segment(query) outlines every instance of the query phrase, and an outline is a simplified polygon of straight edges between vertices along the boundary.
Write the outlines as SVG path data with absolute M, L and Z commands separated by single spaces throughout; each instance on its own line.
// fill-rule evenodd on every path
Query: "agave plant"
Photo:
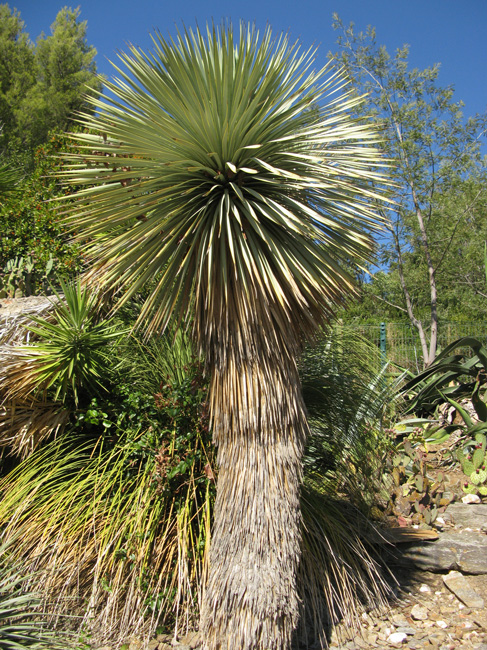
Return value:
M 94 115 L 81 115 L 85 133 L 73 137 L 84 150 L 82 155 L 67 154 L 66 181 L 83 187 L 65 208 L 68 221 L 87 245 L 93 266 L 87 278 L 109 292 L 120 290 L 123 304 L 150 282 L 154 283 L 138 319 L 147 332 L 162 330 L 172 318 L 188 325 L 210 376 L 210 409 L 214 440 L 218 448 L 219 473 L 209 572 L 200 624 L 205 649 L 229 648 L 274 650 L 289 648 L 298 617 L 296 579 L 301 543 L 300 485 L 301 460 L 308 429 L 296 362 L 304 340 L 313 336 L 355 286 L 348 262 L 366 263 L 373 248 L 372 234 L 381 221 L 371 205 L 382 198 L 373 190 L 373 181 L 383 182 L 375 130 L 350 116 L 361 100 L 353 94 L 341 74 L 328 68 L 313 71 L 314 50 L 303 51 L 284 36 L 274 39 L 269 28 L 261 37 L 254 27 L 242 25 L 236 34 L 231 26 L 212 26 L 205 32 L 186 30 L 172 39 L 154 36 L 154 52 L 147 54 L 134 47 L 120 57 L 123 68 L 117 68 L 118 78 L 106 85 L 110 95 L 93 101 Z
M 76 647 L 67 634 L 62 632 L 56 633 L 49 629 L 40 616 L 42 612 L 40 608 L 41 600 L 37 594 L 24 588 L 26 576 L 22 574 L 20 565 L 13 562 L 10 556 L 15 538 L 11 538 L 9 542 L 0 544 L 0 647 L 4 650 L 22 650 L 28 648 L 32 650 L 65 650 Z
M 403 394 L 407 401 L 409 412 L 432 415 L 440 403 L 467 397 L 471 399 L 478 416 L 482 421 L 487 421 L 487 408 L 480 394 L 487 381 L 487 346 L 474 337 L 463 337 L 454 341 L 438 354 L 434 361 L 430 366 L 408 381 L 404 388 Z

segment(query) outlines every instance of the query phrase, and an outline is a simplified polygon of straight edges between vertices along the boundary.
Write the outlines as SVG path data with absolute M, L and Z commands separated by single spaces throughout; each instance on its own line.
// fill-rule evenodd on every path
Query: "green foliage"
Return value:
M 31 42 L 24 30 L 24 24 L 17 10 L 11 11 L 8 4 L 0 4 L 0 50 L 2 54 L 2 64 L 0 68 L 0 124 L 2 128 L 0 139 L 0 151 L 11 154 L 17 147 L 16 140 L 20 138 L 16 121 L 16 111 L 25 97 L 28 90 L 35 82 L 34 62 L 35 58 Z
M 464 337 L 453 342 L 437 355 L 435 361 L 425 370 L 414 377 L 405 384 L 403 392 L 408 404 L 408 411 L 418 414 L 426 414 L 433 415 L 437 406 L 446 400 L 455 400 L 455 407 L 462 413 L 467 424 L 471 424 L 469 417 L 457 402 L 462 396 L 471 398 L 478 415 L 483 421 L 487 421 L 487 408 L 480 396 L 480 390 L 487 380 L 487 347 L 480 341 L 472 337 Z
M 0 205 L 2 205 L 5 197 L 9 194 L 18 194 L 18 189 L 17 185 L 22 178 L 22 172 L 18 169 L 14 168 L 10 163 L 0 163 Z M 1 124 L 0 126 L 0 134 L 1 132 Z
M 426 458 L 427 455 L 424 446 L 412 443 L 408 435 L 399 445 L 395 445 L 394 452 L 388 456 L 382 478 L 383 482 L 382 497 L 386 503 L 386 512 L 398 516 L 409 517 L 413 523 L 431 525 L 439 514 L 443 512 L 451 501 L 451 497 L 447 493 L 444 474 L 440 472 L 433 480 L 429 474 L 429 469 Z
M 53 308 L 52 318 L 31 317 L 37 325 L 27 328 L 37 336 L 36 342 L 32 345 L 21 348 L 26 354 L 33 354 L 33 362 L 30 368 L 30 375 L 26 380 L 27 384 L 32 383 L 35 387 L 33 392 L 45 392 L 52 388 L 54 399 L 64 403 L 69 394 L 78 405 L 81 394 L 89 394 L 95 390 L 103 389 L 113 359 L 107 353 L 108 344 L 126 334 L 123 330 L 117 329 L 114 320 L 102 319 L 98 296 L 93 291 L 81 286 L 79 282 L 70 284 L 60 280 L 62 295 L 56 294 L 57 300 Z
M 32 295 L 36 290 L 48 293 L 50 286 L 50 275 L 55 261 L 50 257 L 43 272 L 41 274 L 37 268 L 34 274 L 34 263 L 29 255 L 25 260 L 21 257 L 7 262 L 4 268 L 0 273 L 0 298 L 15 298 Z
M 58 274 L 64 277 L 72 277 L 82 269 L 83 259 L 79 246 L 71 243 L 68 230 L 61 220 L 53 200 L 73 190 L 74 186 L 63 186 L 55 176 L 63 167 L 63 162 L 56 158 L 58 151 L 68 146 L 69 137 L 59 134 L 51 134 L 48 142 L 37 149 L 35 153 L 35 165 L 33 173 L 17 185 L 15 195 L 6 197 L 0 206 L 0 271 L 4 276 L 12 271 L 6 268 L 15 264 L 15 260 L 23 259 L 24 271 L 16 274 L 15 282 L 4 289 L 10 294 L 18 288 L 27 295 L 40 293 L 46 291 L 46 276 Z M 27 272 L 26 264 L 33 265 Z
M 487 406 L 480 390 L 485 387 L 487 379 L 487 348 L 475 338 L 465 337 L 454 342 L 438 355 L 433 364 L 406 384 L 404 393 L 410 398 L 408 410 L 428 414 L 432 414 L 441 403 L 449 403 L 464 420 L 463 432 L 468 440 L 462 448 L 457 449 L 456 458 L 468 480 L 463 486 L 464 493 L 479 493 L 483 496 L 487 496 L 486 448 L 487 444 Z M 473 418 L 461 402 L 465 398 L 472 402 L 478 421 Z M 450 425 L 446 430 L 458 429 L 458 425 Z
M 433 332 L 438 318 L 454 320 L 477 320 L 487 309 L 478 292 L 483 290 L 482 247 L 487 235 L 484 216 L 487 197 L 485 189 L 485 165 L 480 148 L 480 137 L 486 131 L 487 115 L 466 118 L 462 113 L 463 103 L 455 101 L 453 88 L 438 86 L 439 63 L 423 70 L 409 68 L 409 46 L 399 47 L 393 55 L 377 43 L 375 30 L 369 26 L 366 32 L 355 33 L 353 25 L 346 27 L 335 14 L 334 26 L 339 32 L 337 58 L 353 79 L 357 93 L 367 93 L 368 103 L 361 109 L 376 117 L 382 128 L 384 152 L 392 162 L 391 174 L 396 184 L 394 194 L 395 205 L 388 212 L 391 219 L 390 227 L 381 247 L 380 267 L 386 270 L 374 275 L 371 284 L 365 288 L 363 308 L 356 308 L 356 315 L 367 318 L 372 300 L 394 313 L 393 320 L 407 317 L 415 327 L 422 327 L 426 339 L 428 335 L 427 324 L 433 323 L 429 333 Z M 425 361 L 434 359 L 435 344 L 427 351 L 427 340 L 424 349 Z
M 302 359 L 300 373 L 311 433 L 303 462 L 305 471 L 306 482 L 319 490 L 331 495 L 341 494 L 368 513 L 377 504 L 377 494 L 381 487 L 378 482 L 382 472 L 384 460 L 391 448 L 390 436 L 384 424 L 394 416 L 393 395 L 397 382 L 386 375 L 387 367 L 381 368 L 380 351 L 375 345 L 349 328 L 336 325 L 327 331 L 316 345 L 307 349 Z
M 456 456 L 464 473 L 468 480 L 462 487 L 463 491 L 469 494 L 478 493 L 483 497 L 487 497 L 487 465 L 486 442 L 487 422 L 483 422 L 483 433 L 478 425 L 474 427 L 467 427 L 466 433 L 470 438 L 465 445 L 463 449 L 457 449 Z
M 0 149 L 10 160 L 15 159 L 22 162 L 30 168 L 32 154 L 35 148 L 47 141 L 49 132 L 54 129 L 66 130 L 72 126 L 75 111 L 90 111 L 86 96 L 99 94 L 102 82 L 96 77 L 96 67 L 94 61 L 96 50 L 86 42 L 86 22 L 79 22 L 79 9 L 71 10 L 66 7 L 60 10 L 51 28 L 51 36 L 41 34 L 34 46 L 24 31 L 24 25 L 17 10 L 11 11 L 6 3 L 0 7 L 0 48 L 2 52 L 2 71 L 0 75 L 0 122 L 3 128 L 0 144 Z

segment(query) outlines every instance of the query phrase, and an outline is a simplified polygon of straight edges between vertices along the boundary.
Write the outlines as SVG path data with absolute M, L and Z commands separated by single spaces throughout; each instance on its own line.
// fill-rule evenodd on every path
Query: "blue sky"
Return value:
M 76 0 L 72 3 L 61 0 L 10 0 L 9 5 L 19 10 L 30 38 L 34 41 L 43 30 L 47 35 L 58 11 L 64 6 L 81 7 L 81 19 L 88 22 L 87 42 L 96 47 L 98 71 L 110 77 L 113 70 L 107 59 L 116 60 L 116 50 L 127 50 L 127 42 L 150 49 L 150 33 L 157 28 L 164 36 L 175 31 L 175 26 L 194 26 L 197 21 L 200 26 L 213 19 L 218 22 L 223 18 L 229 18 L 235 23 L 241 19 L 255 23 L 260 29 L 270 24 L 274 32 L 289 32 L 292 38 L 300 39 L 304 46 L 319 45 L 317 65 L 324 64 L 327 52 L 335 48 L 336 35 L 331 26 L 333 12 L 337 12 L 345 23 L 354 22 L 357 30 L 365 30 L 368 24 L 376 27 L 378 42 L 385 45 L 390 52 L 406 43 L 410 45 L 410 61 L 413 67 L 424 68 L 441 62 L 439 84 L 455 86 L 455 99 L 465 101 L 465 116 L 487 111 L 487 0 L 396 0 L 306 0 L 285 2 L 281 0 L 248 0 L 238 3 L 197 0 L 172 1 L 162 0 Z

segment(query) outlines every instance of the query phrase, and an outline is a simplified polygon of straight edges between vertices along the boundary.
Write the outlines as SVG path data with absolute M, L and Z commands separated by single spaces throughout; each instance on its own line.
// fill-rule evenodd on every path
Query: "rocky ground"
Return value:
M 330 648 L 334 650 L 342 649 L 353 650 L 368 648 L 395 648 L 454 650 L 459 647 L 465 650 L 487 650 L 487 505 L 465 504 L 459 503 L 448 507 L 443 519 L 444 523 L 439 522 L 437 540 L 402 545 L 398 544 L 393 569 L 399 584 L 397 601 L 388 610 L 363 613 L 361 634 L 349 634 L 340 626 L 333 630 Z
M 455 503 L 449 506 L 437 525 L 437 537 L 428 541 L 398 543 L 392 553 L 389 545 L 384 545 L 385 559 L 397 581 L 397 600 L 384 610 L 363 612 L 360 631 L 352 631 L 343 623 L 332 629 L 329 650 L 352 650 L 406 648 L 413 650 L 487 650 L 487 504 L 471 504 Z M 149 643 L 148 650 L 194 650 L 201 647 L 196 633 L 176 641 L 168 635 L 161 635 Z M 140 650 L 143 646 L 139 640 L 133 639 L 128 645 L 128 650 Z

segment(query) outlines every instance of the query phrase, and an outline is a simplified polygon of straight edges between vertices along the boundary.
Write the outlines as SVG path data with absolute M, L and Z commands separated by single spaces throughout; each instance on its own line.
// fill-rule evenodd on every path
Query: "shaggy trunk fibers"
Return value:
M 204 650 L 288 650 L 298 618 L 298 599 L 296 591 L 296 575 L 300 558 L 301 520 L 299 497 L 301 474 L 301 461 L 307 430 L 306 416 L 295 362 L 285 353 L 284 358 L 275 356 L 236 364 L 231 356 L 222 370 L 213 372 L 211 391 L 214 437 L 218 447 L 219 471 L 214 525 L 210 553 L 210 572 L 202 610 L 201 627 Z

